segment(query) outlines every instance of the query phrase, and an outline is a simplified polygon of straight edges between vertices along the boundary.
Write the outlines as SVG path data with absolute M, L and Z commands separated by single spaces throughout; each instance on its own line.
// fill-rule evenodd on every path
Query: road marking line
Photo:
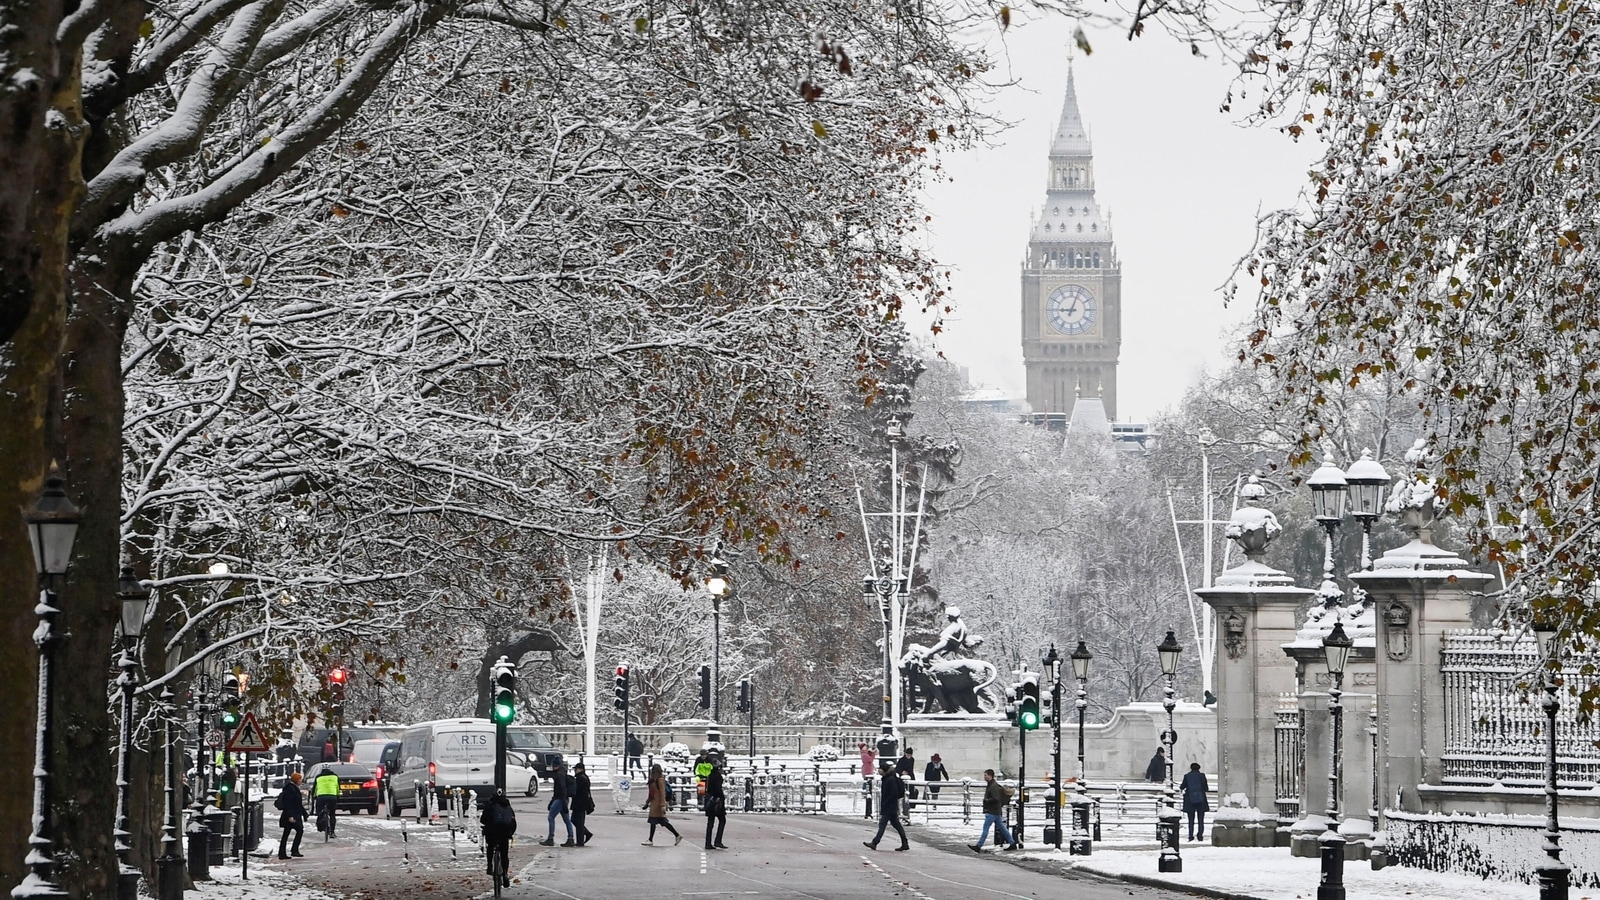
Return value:
M 707 861 L 708 853 L 704 850 L 700 850 L 700 875 L 707 875 L 708 859 Z
M 883 868 L 874 860 L 862 854 L 860 858 L 869 866 L 875 870 L 886 879 L 897 892 L 903 890 L 919 900 L 933 900 L 930 896 L 914 886 L 909 882 L 903 881 Z
M 796 838 L 809 843 L 820 846 L 826 846 L 823 842 L 795 833 L 780 831 L 780 834 Z

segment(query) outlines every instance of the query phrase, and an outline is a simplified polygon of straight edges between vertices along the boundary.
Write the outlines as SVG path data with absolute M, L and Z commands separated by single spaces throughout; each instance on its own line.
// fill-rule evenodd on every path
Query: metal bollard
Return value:
M 409 835 L 406 820 L 401 819 L 401 823 L 403 850 L 403 862 L 408 866 L 411 862 L 411 856 L 409 850 Z

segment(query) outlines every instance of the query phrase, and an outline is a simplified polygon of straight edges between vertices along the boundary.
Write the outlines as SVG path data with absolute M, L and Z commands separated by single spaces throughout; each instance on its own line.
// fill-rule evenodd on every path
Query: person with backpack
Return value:
M 587 845 L 594 835 L 586 827 L 586 818 L 594 812 L 595 807 L 592 795 L 591 783 L 584 764 L 580 762 L 573 767 L 573 788 L 570 795 L 571 817 L 576 833 L 576 846 L 582 847 Z
M 552 797 L 548 806 L 548 829 L 547 838 L 539 843 L 543 846 L 554 846 L 555 823 L 558 816 L 565 825 L 567 838 L 562 847 L 576 847 L 573 825 L 570 814 L 570 802 L 573 785 L 572 779 L 568 776 L 565 763 L 556 763 L 552 778 Z
M 499 878 L 503 887 L 510 887 L 509 868 L 509 844 L 517 829 L 516 815 L 503 791 L 497 788 L 495 794 L 484 807 L 480 817 L 487 860 L 489 867 L 487 873 L 493 878 Z M 501 871 L 495 872 L 496 861 L 501 862 Z
M 643 741 L 635 734 L 630 734 L 626 743 L 626 760 L 625 771 L 630 773 L 636 770 L 644 771 L 640 760 L 645 748 Z
M 337 806 L 340 793 L 340 783 L 338 775 L 334 772 L 331 766 L 325 766 L 314 780 L 313 795 L 314 806 L 316 810 L 318 831 L 326 833 L 329 838 L 336 836 Z
M 1020 845 L 1015 841 L 1006 824 L 1004 814 L 1013 793 L 997 781 L 995 771 L 987 768 L 984 773 L 986 785 L 982 803 L 984 821 L 979 841 L 969 847 L 976 852 L 982 853 L 992 826 L 996 829 L 996 840 L 1003 843 L 1004 850 L 1016 850 Z
M 901 803 L 905 795 L 905 786 L 903 781 L 897 776 L 888 763 L 880 763 L 879 823 L 877 832 L 873 839 L 863 844 L 875 851 L 888 826 L 892 826 L 900 837 L 901 845 L 895 849 L 899 851 L 909 850 L 908 840 L 900 819 Z
M 674 846 L 681 842 L 683 836 L 678 833 L 667 818 L 668 790 L 664 774 L 660 764 L 651 764 L 648 780 L 648 797 L 646 806 L 648 810 L 649 837 L 641 844 L 645 846 L 653 846 L 654 833 L 658 825 L 674 835 Z
M 706 778 L 705 813 L 707 819 L 705 849 L 728 849 L 723 843 L 723 835 L 726 825 L 726 801 L 723 768 L 720 763 L 714 763 Z
M 294 772 L 286 780 L 280 793 L 274 802 L 275 808 L 281 811 L 280 826 L 283 830 L 280 839 L 278 854 L 280 860 L 303 856 L 300 847 L 303 836 L 303 825 L 307 812 L 300 786 L 303 779 L 302 773 Z M 294 832 L 292 848 L 287 854 L 289 833 Z

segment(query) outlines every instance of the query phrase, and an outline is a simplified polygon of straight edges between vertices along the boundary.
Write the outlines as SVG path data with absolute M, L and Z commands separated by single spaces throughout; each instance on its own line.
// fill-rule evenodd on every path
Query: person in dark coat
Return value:
M 498 879 L 503 887 L 509 887 L 509 844 L 517 829 L 515 813 L 503 791 L 498 789 L 485 805 L 480 815 L 487 861 L 489 866 L 488 874 L 493 878 Z M 502 863 L 501 871 L 495 871 L 494 862 Z M 494 854 L 497 849 L 500 855 Z
M 283 830 L 280 839 L 278 854 L 278 859 L 288 859 L 292 856 L 301 858 L 300 846 L 303 836 L 303 827 L 308 814 L 300 787 L 303 777 L 301 773 L 295 772 L 285 781 L 279 796 L 275 802 L 275 807 L 281 811 L 280 826 Z M 288 844 L 288 838 L 291 831 L 295 834 L 291 849 Z
M 641 757 L 645 749 L 643 741 L 635 734 L 630 734 L 626 744 L 626 762 L 625 771 L 630 773 L 635 770 L 643 771 Z
M 1205 813 L 1209 810 L 1209 785 L 1199 763 L 1191 763 L 1190 770 L 1181 781 L 1183 810 L 1187 815 L 1189 841 L 1204 840 Z
M 723 767 L 720 762 L 714 762 L 713 767 L 706 780 L 705 813 L 707 819 L 705 849 L 728 849 L 723 843 L 723 835 L 726 824 L 726 800 Z
M 949 776 L 942 762 L 940 754 L 932 754 L 924 772 L 924 781 L 928 782 L 927 793 L 931 800 L 937 800 L 940 789 L 936 782 L 949 780 Z
M 901 779 L 906 791 L 906 797 L 910 800 L 915 800 L 917 796 L 917 791 L 914 785 L 908 784 L 916 778 L 914 751 L 909 746 L 904 749 L 900 758 L 895 762 L 894 769 L 895 774 Z M 908 807 L 916 805 L 912 802 Z
M 910 849 L 907 837 L 899 818 L 901 802 L 905 796 L 905 784 L 885 762 L 880 767 L 879 823 L 877 832 L 872 840 L 863 844 L 875 851 L 887 827 L 892 826 L 900 837 L 901 845 L 895 849 L 900 852 Z
M 539 842 L 543 846 L 551 846 L 555 844 L 555 824 L 558 817 L 566 826 L 567 840 L 560 846 L 565 847 L 576 847 L 574 837 L 575 833 L 570 815 L 570 802 L 573 782 L 568 774 L 564 763 L 558 763 L 551 779 L 552 785 L 552 797 L 548 805 L 548 827 L 547 838 Z
M 1147 767 L 1145 775 L 1146 781 L 1154 783 L 1161 783 L 1167 780 L 1167 761 L 1164 748 L 1158 747 Z
M 585 846 L 593 836 L 586 826 L 586 817 L 594 811 L 594 803 L 591 790 L 591 783 L 584 764 L 580 762 L 573 767 L 573 783 L 570 801 L 572 822 L 576 833 L 576 845 L 580 847 Z
M 1007 850 L 1019 850 L 1019 845 L 1009 830 L 1005 821 L 1005 814 L 1012 795 L 1011 791 L 998 782 L 994 769 L 986 769 L 984 773 L 985 783 L 985 790 L 982 802 L 984 821 L 979 841 L 969 847 L 976 852 L 982 852 L 989 836 L 991 827 L 995 827 L 995 839 Z

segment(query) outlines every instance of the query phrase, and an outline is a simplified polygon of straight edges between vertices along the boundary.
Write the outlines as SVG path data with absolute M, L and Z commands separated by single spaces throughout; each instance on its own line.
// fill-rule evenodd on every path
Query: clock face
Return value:
M 1086 288 L 1076 285 L 1063 285 L 1058 287 L 1049 295 L 1047 307 L 1050 324 L 1059 334 L 1078 335 L 1087 332 L 1095 322 L 1097 311 L 1097 301 Z

